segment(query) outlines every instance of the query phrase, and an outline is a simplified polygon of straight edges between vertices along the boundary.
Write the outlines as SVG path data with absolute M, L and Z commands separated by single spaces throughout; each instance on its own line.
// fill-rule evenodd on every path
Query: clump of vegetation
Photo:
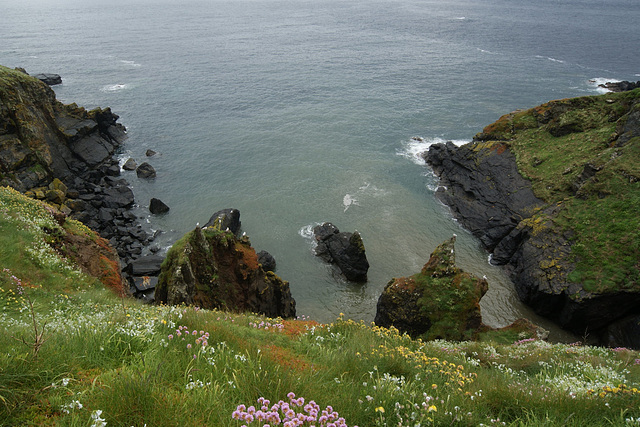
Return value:
M 620 93 L 553 101 L 532 109 L 509 114 L 502 117 L 476 137 L 480 141 L 500 141 L 493 144 L 507 144 L 516 157 L 519 171 L 532 182 L 534 193 L 548 204 L 559 208 L 552 225 L 560 233 L 572 236 L 572 260 L 576 268 L 567 276 L 570 281 L 581 284 L 588 292 L 603 293 L 622 289 L 640 291 L 640 268 L 638 268 L 637 255 L 640 251 L 640 217 L 637 213 L 640 205 L 640 137 L 636 130 L 640 105 L 640 90 Z
M 401 426 L 434 425 L 635 425 L 640 417 L 640 352 L 624 349 L 609 349 L 572 344 L 551 344 L 517 335 L 507 345 L 490 341 L 477 342 L 424 341 L 390 330 L 339 317 L 332 324 L 319 324 L 308 319 L 286 320 L 183 306 L 150 306 L 121 298 L 90 277 L 74 269 L 59 269 L 58 263 L 66 263 L 56 251 L 46 252 L 45 258 L 57 257 L 58 262 L 41 262 L 28 249 L 44 238 L 35 224 L 51 224 L 46 206 L 13 193 L 0 192 L 0 237 L 4 248 L 0 254 L 0 322 L 6 333 L 0 335 L 0 419 L 5 425 L 110 426 L 172 426 L 176 425 L 249 426 L 279 425 L 294 422 L 298 425 Z M 35 324 L 46 325 L 37 354 L 16 337 L 31 343 Z

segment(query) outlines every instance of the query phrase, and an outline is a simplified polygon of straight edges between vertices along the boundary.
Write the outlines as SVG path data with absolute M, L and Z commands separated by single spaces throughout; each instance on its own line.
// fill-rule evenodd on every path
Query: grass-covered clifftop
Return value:
M 544 213 L 530 218 L 533 225 L 556 227 L 560 233 L 570 233 L 572 258 L 575 268 L 567 275 L 570 281 L 581 284 L 586 291 L 598 293 L 623 290 L 640 291 L 640 185 L 640 90 L 552 101 L 531 109 L 505 115 L 474 138 L 482 143 L 478 146 L 503 145 L 509 147 L 516 157 L 518 168 L 522 175 L 531 180 L 535 195 L 550 205 L 556 205 L 558 214 L 550 220 Z
M 414 340 L 391 329 L 378 328 L 339 317 L 333 324 L 318 324 L 308 319 L 284 320 L 180 306 L 148 306 L 119 296 L 82 272 L 51 246 L 46 229 L 56 228 L 52 210 L 11 190 L 0 189 L 0 324 L 0 425 L 115 426 L 161 426 L 192 425 L 230 426 L 297 425 L 421 426 L 430 425 L 637 425 L 640 418 L 640 353 L 634 351 L 520 340 L 518 336 L 500 335 L 498 341 L 460 342 Z M 80 235 L 87 230 L 83 228 L 67 232 Z

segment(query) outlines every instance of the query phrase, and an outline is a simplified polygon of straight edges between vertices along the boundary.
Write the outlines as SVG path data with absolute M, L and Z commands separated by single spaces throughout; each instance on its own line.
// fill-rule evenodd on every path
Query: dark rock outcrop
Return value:
M 155 295 L 156 302 L 175 305 L 184 303 L 210 309 L 214 308 L 240 312 L 249 311 L 272 317 L 295 318 L 295 302 L 291 296 L 288 282 L 284 281 L 272 272 L 264 270 L 259 264 L 257 255 L 246 237 L 239 239 L 230 231 L 221 231 L 215 228 L 202 229 L 197 227 L 175 243 L 169 251 L 163 265 Z
M 488 289 L 487 280 L 477 278 L 455 267 L 455 236 L 436 248 L 419 274 L 410 277 L 394 278 L 386 286 L 378 301 L 375 319 L 375 324 L 384 327 L 393 327 L 414 337 L 439 338 L 454 340 L 471 339 L 482 326 L 479 302 Z
M 365 282 L 367 279 L 367 274 L 369 266 L 361 236 L 357 231 L 353 233 L 341 232 L 332 223 L 326 223 L 314 227 L 314 233 L 317 244 L 315 251 L 316 255 L 329 263 L 335 263 L 348 280 L 358 282 Z
M 79 220 L 98 232 L 115 246 L 122 260 L 126 261 L 139 255 L 149 239 L 134 215 L 130 210 L 134 202 L 134 196 L 126 181 L 115 178 L 119 173 L 118 160 L 113 156 L 126 138 L 125 128 L 117 122 L 118 116 L 108 108 L 88 111 L 74 104 L 64 105 L 56 100 L 54 92 L 47 85 L 25 73 L 0 66 L 0 172 L 0 185 L 10 186 L 32 197 L 48 201 L 74 219 Z M 66 191 L 50 187 L 56 180 L 65 185 Z
M 640 87 L 640 81 L 634 82 L 624 81 L 619 82 L 608 82 L 599 85 L 599 87 L 605 88 L 613 92 L 621 92 L 633 90 Z
M 152 214 L 163 214 L 169 211 L 171 209 L 165 203 L 160 200 L 156 198 L 151 198 L 150 202 L 149 209 Z
M 487 248 L 491 250 L 525 218 L 530 216 L 545 204 L 533 194 L 530 181 L 524 179 L 518 171 L 514 156 L 508 148 L 502 144 L 484 145 L 480 143 L 458 147 L 451 142 L 433 145 L 426 155 L 425 160 L 432 166 L 434 171 L 442 180 L 444 185 L 438 188 L 436 196 L 452 209 L 455 217 L 461 219 L 463 223 L 483 244 Z
M 229 208 L 215 212 L 210 218 L 203 228 L 212 228 L 221 231 L 229 231 L 236 235 L 239 233 L 241 225 L 240 217 L 240 213 L 239 209 Z
M 55 85 L 62 84 L 62 80 L 60 75 L 56 74 L 48 73 L 40 73 L 42 74 L 37 74 L 33 75 L 33 77 L 38 79 L 44 83 L 50 86 Z
M 640 292 L 638 288 L 637 269 L 629 259 L 637 258 L 632 245 L 617 245 L 617 239 L 630 239 L 628 228 L 637 216 L 624 207 L 636 188 L 640 173 L 635 155 L 640 138 L 640 91 L 554 101 L 527 111 L 519 111 L 504 116 L 477 135 L 472 143 L 459 147 L 449 143 L 433 145 L 425 157 L 443 183 L 435 195 L 451 208 L 453 215 L 478 238 L 492 254 L 492 263 L 505 266 L 510 273 L 520 299 L 540 314 L 579 335 L 600 336 L 602 344 L 624 346 L 638 345 L 626 339 L 624 333 L 610 333 L 609 326 L 621 319 L 640 315 Z M 578 263 L 586 253 L 575 248 L 593 247 L 594 239 L 612 239 L 597 244 L 617 248 L 620 254 L 617 259 L 602 260 L 627 269 L 625 275 L 595 277 L 584 263 L 578 273 Z M 599 206 L 620 206 L 614 222 L 619 221 L 618 231 L 607 229 L 584 217 L 598 211 Z M 565 162 L 559 162 L 554 150 L 569 153 Z M 612 212 L 602 211 L 598 216 L 603 218 Z M 521 170 L 534 180 L 522 178 Z M 585 241 L 586 232 L 595 237 Z M 579 214 L 585 219 L 576 222 Z
M 276 269 L 276 260 L 271 254 L 266 251 L 262 250 L 257 254 L 259 263 L 265 271 L 270 271 L 274 272 Z

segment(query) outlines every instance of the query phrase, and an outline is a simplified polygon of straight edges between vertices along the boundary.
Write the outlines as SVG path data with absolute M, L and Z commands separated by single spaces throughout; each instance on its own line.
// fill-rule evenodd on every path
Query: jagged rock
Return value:
M 624 81 L 619 82 L 608 82 L 599 85 L 599 87 L 605 88 L 613 92 L 621 92 L 633 90 L 640 87 L 640 81 L 634 82 Z
M 124 215 L 134 202 L 133 194 L 125 180 L 113 180 L 120 172 L 114 154 L 127 136 L 124 127 L 117 123 L 118 116 L 108 108 L 88 111 L 74 104 L 64 105 L 57 100 L 51 88 L 25 73 L 0 66 L 0 185 L 7 185 L 43 200 L 49 190 L 49 200 L 71 215 L 97 231 L 108 240 L 119 234 L 118 229 L 126 221 Z M 136 256 L 145 240 L 135 243 L 117 244 L 121 259 L 126 260 Z M 108 220 L 105 224 L 98 221 L 101 209 L 109 209 Z
M 257 254 L 259 263 L 265 271 L 275 271 L 276 269 L 276 261 L 274 257 L 269 253 L 266 251 L 262 250 Z
M 163 264 L 155 296 L 157 302 L 175 305 L 183 303 L 211 309 L 215 308 L 241 312 L 248 311 L 274 317 L 290 318 L 295 316 L 295 302 L 291 296 L 288 284 L 272 272 L 267 272 L 259 265 L 256 253 L 246 239 L 238 239 L 233 233 L 212 228 L 203 229 L 196 227 L 171 247 Z
M 171 209 L 165 203 L 160 200 L 156 198 L 152 198 L 150 201 L 149 209 L 152 214 L 163 214 L 169 211 Z
M 157 177 L 156 176 L 156 172 L 154 168 L 148 163 L 144 162 L 136 169 L 136 173 L 138 177 L 148 179 Z
M 34 76 L 32 77 L 36 78 L 41 81 L 50 86 L 55 85 L 62 84 L 62 80 L 60 75 L 56 74 L 48 73 L 43 73 L 39 74 L 32 75 Z
M 151 157 L 157 154 L 157 152 L 151 149 L 147 149 L 145 154 L 147 157 Z
M 314 233 L 317 244 L 315 250 L 315 254 L 327 262 L 336 264 L 347 279 L 351 281 L 360 282 L 366 282 L 369 264 L 367 259 L 363 242 L 360 235 L 357 231 L 353 233 L 341 232 L 332 223 L 325 223 L 314 228 Z
M 436 248 L 420 272 L 414 276 L 393 279 L 386 285 L 378 301 L 375 319 L 375 324 L 384 327 L 393 327 L 414 337 L 424 336 L 429 339 L 441 338 L 451 340 L 459 340 L 472 338 L 482 325 L 479 301 L 488 289 L 487 282 L 463 271 L 455 266 L 455 236 Z
M 575 223 L 571 206 L 579 200 L 590 201 L 594 212 L 614 202 L 600 203 L 604 198 L 623 205 L 628 196 L 617 189 L 627 188 L 630 194 L 638 190 L 631 186 L 638 181 L 637 163 L 634 155 L 640 134 L 640 92 L 616 94 L 553 101 L 526 111 L 515 112 L 504 116 L 475 136 L 472 143 L 459 147 L 449 144 L 433 145 L 425 157 L 444 184 L 437 192 L 438 198 L 451 207 L 453 215 L 481 241 L 492 254 L 492 263 L 504 266 L 510 274 L 520 299 L 540 314 L 579 335 L 600 336 L 607 345 L 623 335 L 606 332 L 608 326 L 626 316 L 640 316 L 640 293 L 633 267 L 621 281 L 608 272 L 602 281 L 593 275 L 587 280 L 576 274 L 578 257 L 573 245 L 589 246 L 582 230 L 592 230 L 601 234 L 591 239 L 613 239 L 611 245 L 599 240 L 598 245 L 616 247 L 620 254 L 620 261 L 636 256 L 630 246 L 613 244 L 621 238 L 630 242 L 626 231 L 618 237 L 612 228 L 603 234 L 595 228 Z M 550 153 L 543 149 L 556 144 L 570 144 L 575 140 L 585 141 L 569 164 L 557 162 L 549 166 Z M 520 167 L 536 179 L 537 191 L 549 198 L 546 203 L 535 197 L 531 182 L 520 175 Z M 636 217 L 622 207 L 615 220 L 624 225 Z M 617 265 L 614 256 L 602 262 Z M 597 274 L 582 267 L 581 274 Z M 615 134 L 609 130 L 615 122 Z M 536 144 L 538 138 L 546 142 Z M 610 283 L 618 279 L 618 286 Z M 585 135 L 573 135 L 575 131 Z
M 240 213 L 239 209 L 229 208 L 215 212 L 210 218 L 203 228 L 211 228 L 222 231 L 230 230 L 236 236 L 240 230 L 241 224 L 240 217 Z
M 444 186 L 439 187 L 436 196 L 451 208 L 455 217 L 459 219 L 490 251 L 524 219 L 543 206 L 543 202 L 534 195 L 530 181 L 526 180 L 519 174 L 514 156 L 506 146 L 497 144 L 477 148 L 469 144 L 459 147 L 450 142 L 444 144 L 434 144 L 425 155 L 425 159 L 442 181 Z
M 137 165 L 136 161 L 132 158 L 130 158 L 123 164 L 122 168 L 125 170 L 130 171 L 136 170 L 137 166 Z

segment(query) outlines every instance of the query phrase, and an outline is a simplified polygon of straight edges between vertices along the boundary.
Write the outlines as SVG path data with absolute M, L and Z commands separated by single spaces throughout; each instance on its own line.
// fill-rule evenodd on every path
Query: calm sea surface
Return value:
M 257 250 L 268 250 L 278 261 L 277 273 L 290 284 L 299 312 L 320 321 L 333 321 L 340 312 L 353 319 L 373 320 L 377 298 L 390 278 L 417 273 L 437 245 L 457 233 L 457 264 L 468 271 L 489 277 L 490 289 L 481 303 L 486 324 L 502 327 L 522 315 L 550 327 L 518 302 L 509 279 L 498 268 L 490 266 L 478 242 L 458 225 L 434 196 L 437 180 L 415 154 L 428 148 L 429 143 L 447 140 L 463 143 L 503 114 L 553 99 L 599 93 L 592 80 L 640 80 L 640 11 L 635 0 L 536 0 L 490 0 L 484 1 L 440 0 L 277 1 L 273 0 L 197 1 L 118 0 L 109 2 L 4 0 L 0 17 L 0 65 L 26 68 L 29 73 L 50 72 L 62 75 L 63 85 L 54 87 L 59 99 L 87 107 L 110 106 L 130 132 L 122 156 L 144 162 L 147 148 L 160 153 L 148 160 L 159 172 L 155 181 L 139 181 L 133 172 L 125 174 L 135 191 L 139 214 L 152 230 L 164 230 L 159 242 L 164 248 L 219 209 L 232 207 L 240 209 L 242 225 Z M 328 220 L 344 231 L 360 231 L 371 267 L 368 284 L 348 284 L 312 254 L 311 227 Z M 149 198 L 158 197 L 172 208 L 164 217 L 148 216 Z M 426 139 L 423 143 L 412 142 L 413 135 Z

